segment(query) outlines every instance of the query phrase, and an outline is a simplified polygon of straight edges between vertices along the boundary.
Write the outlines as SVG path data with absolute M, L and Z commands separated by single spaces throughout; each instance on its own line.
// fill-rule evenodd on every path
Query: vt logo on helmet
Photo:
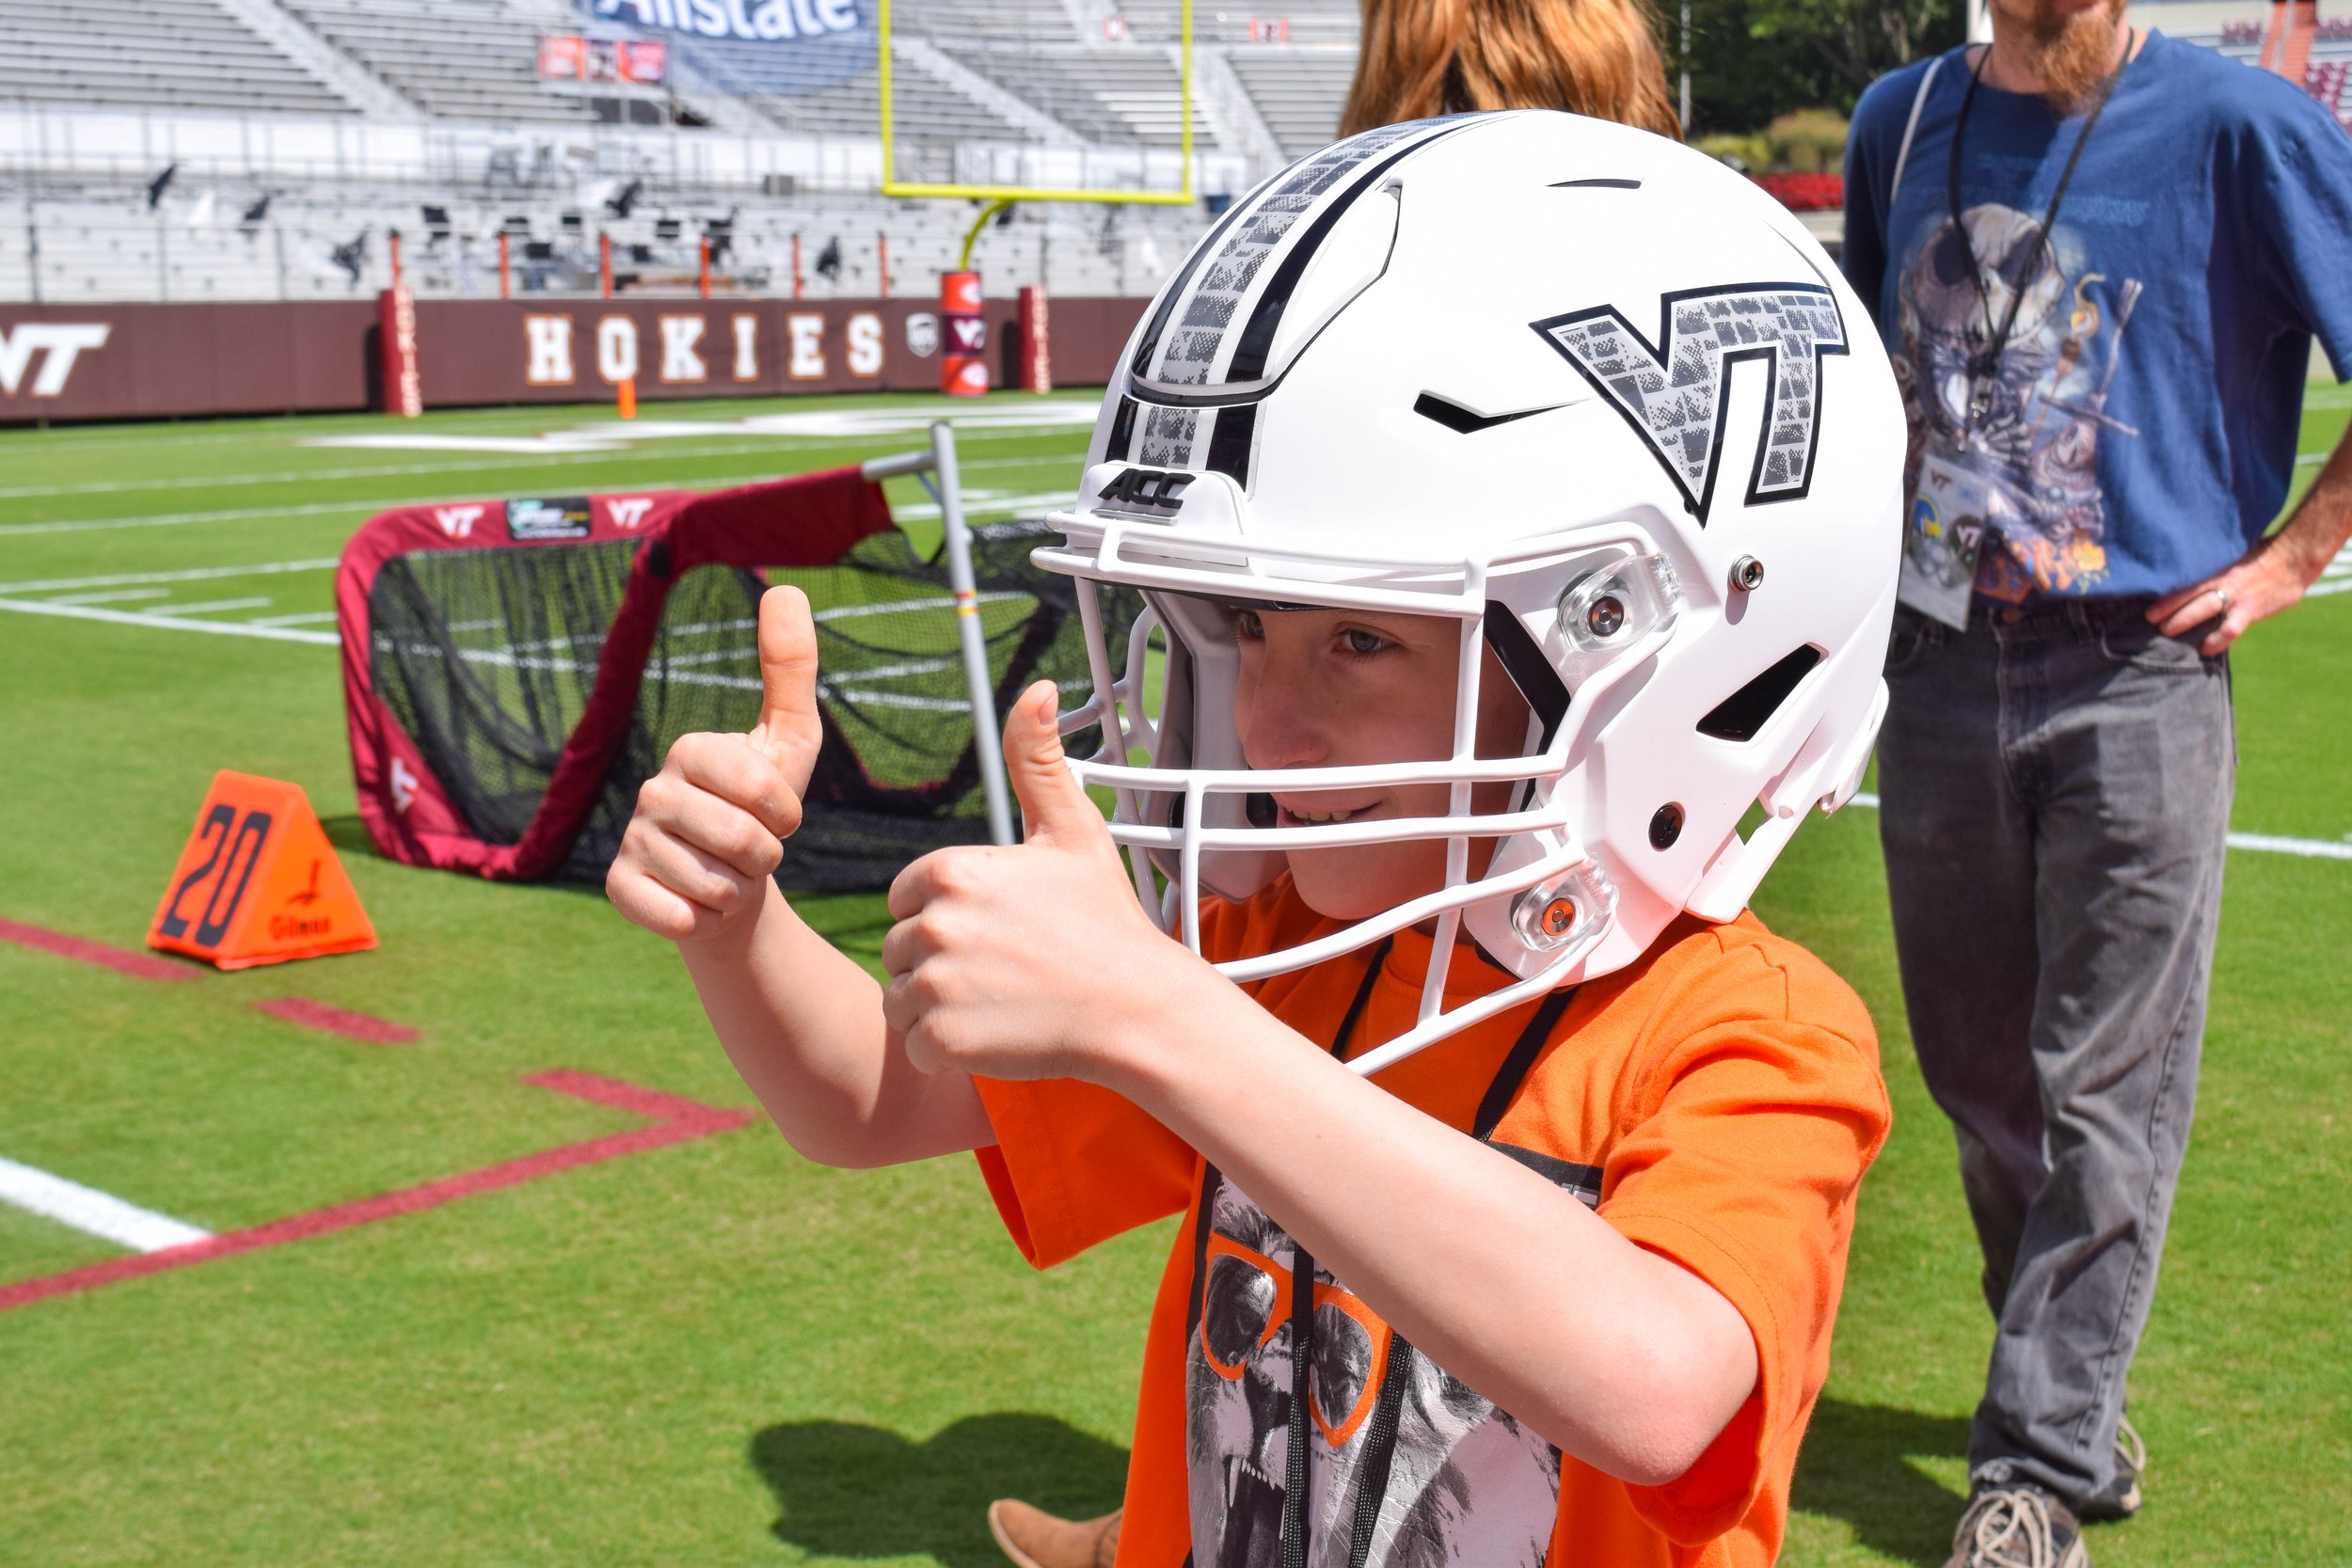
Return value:
M 1632 962 L 1684 911 L 1715 921 L 1736 916 L 1806 811 L 1841 805 L 1859 782 L 1884 705 L 1880 671 L 1894 603 L 1905 431 L 1885 356 L 1850 351 L 1863 308 L 1802 226 L 1750 182 L 1684 146 L 1616 125 L 1546 111 L 1414 121 L 1366 133 L 1299 162 L 1236 203 L 1154 298 L 1107 392 L 1076 503 L 1050 518 L 1067 539 L 1036 559 L 1078 579 L 1097 688 L 1065 733 L 1103 721 L 1106 746 L 1073 769 L 1118 800 L 1111 830 L 1154 917 L 1197 947 L 1199 899 L 1252 897 L 1307 847 L 1427 841 L 1448 846 L 1441 886 L 1295 946 L 1222 967 L 1236 981 L 1298 969 L 1417 926 L 1444 955 L 1466 931 L 1512 981 L 1449 1008 L 1443 962 L 1431 963 L 1416 1027 L 1352 1063 L 1366 1072 L 1532 996 Z M 1478 714 L 1481 678 L 1507 678 L 1528 713 L 1515 755 L 1479 755 L 1463 721 L 1450 757 L 1347 767 L 1250 768 L 1236 723 L 1236 619 L 1289 608 L 1446 618 L 1460 631 L 1455 715 Z M 1443 814 L 1270 825 L 1253 797 L 1412 785 L 1452 785 Z M 1122 672 L 1109 667 L 1095 584 L 1140 589 L 1147 607 Z M 1168 648 L 1156 701 L 1145 690 L 1152 629 Z M 1740 820 L 1760 803 L 1763 822 L 1742 840 Z
M 1661 326 L 1655 345 L 1613 307 L 1603 306 L 1533 324 L 1653 447 L 1690 508 L 1704 525 L 1711 502 L 1727 407 L 1728 368 L 1739 359 L 1761 359 L 1768 369 L 1763 429 L 1745 499 L 1748 502 L 1804 495 L 1820 429 L 1820 356 L 1846 353 L 1846 339 L 1834 293 L 1819 283 L 1735 287 L 1664 297 L 1661 302 Z

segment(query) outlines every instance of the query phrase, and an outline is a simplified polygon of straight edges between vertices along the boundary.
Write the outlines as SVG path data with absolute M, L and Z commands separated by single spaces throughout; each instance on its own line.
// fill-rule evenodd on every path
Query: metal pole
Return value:
M 993 694 L 970 553 L 970 541 L 961 508 L 957 455 L 951 425 L 943 420 L 930 425 L 934 468 L 937 476 L 945 544 L 973 721 L 976 753 L 985 798 L 992 841 L 1001 847 L 1013 843 L 1011 814 Z
M 40 257 L 38 227 L 35 215 L 34 200 L 29 172 L 24 194 L 24 221 L 27 247 L 30 302 L 36 306 L 41 303 L 40 281 Z
M 1690 65 L 1692 13 L 1691 0 L 1681 0 L 1680 13 L 1679 80 L 1679 122 L 1686 137 L 1691 124 L 1691 77 Z

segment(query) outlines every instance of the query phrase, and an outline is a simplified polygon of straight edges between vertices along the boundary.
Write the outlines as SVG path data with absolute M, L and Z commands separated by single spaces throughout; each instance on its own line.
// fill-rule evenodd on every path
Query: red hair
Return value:
M 1613 120 L 1680 140 L 1681 130 L 1670 104 L 1650 11 L 1645 0 L 1363 0 L 1362 38 L 1357 70 L 1339 130 L 1343 136 L 1377 126 L 1443 114 L 1506 108 L 1555 108 Z

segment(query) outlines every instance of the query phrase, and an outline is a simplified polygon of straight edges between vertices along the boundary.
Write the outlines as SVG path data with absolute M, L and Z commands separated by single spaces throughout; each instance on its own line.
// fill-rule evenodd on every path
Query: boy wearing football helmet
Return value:
M 1007 718 L 1005 756 L 1028 823 L 1024 845 L 930 855 L 893 885 L 886 991 L 800 922 L 769 880 L 819 739 L 814 628 L 796 591 L 772 589 L 761 608 L 764 716 L 750 736 L 688 736 L 644 793 L 609 887 L 628 916 L 678 942 L 722 1040 L 787 1137 L 810 1158 L 856 1166 L 975 1148 L 1014 1241 L 1041 1267 L 1171 1212 L 1184 1216 L 1151 1321 L 1119 1561 L 1159 1566 L 1767 1562 L 1779 1549 L 1798 1438 L 1823 1380 L 1856 1189 L 1888 1118 L 1868 1017 L 1827 969 L 1741 911 L 1802 815 L 1851 794 L 1874 735 L 1895 572 L 1902 424 L 1883 355 L 1846 352 L 1861 309 L 1804 231 L 1744 181 L 1662 138 L 1559 114 L 1524 112 L 1388 126 L 1306 159 L 1235 205 L 1148 309 L 1107 395 L 1078 498 L 1040 562 L 1076 578 L 1096 689 L 1073 713 L 1041 684 Z M 1139 591 L 1147 608 L 1115 670 L 1098 584 Z M 1090 758 L 1065 760 L 1061 734 L 1101 736 Z

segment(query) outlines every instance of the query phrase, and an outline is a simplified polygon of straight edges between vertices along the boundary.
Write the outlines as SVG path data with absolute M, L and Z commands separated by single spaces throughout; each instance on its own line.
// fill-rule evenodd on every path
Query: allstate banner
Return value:
M 616 22 L 642 28 L 717 40 L 769 42 L 833 40 L 866 30 L 859 0 L 580 0 L 583 13 L 598 21 Z

